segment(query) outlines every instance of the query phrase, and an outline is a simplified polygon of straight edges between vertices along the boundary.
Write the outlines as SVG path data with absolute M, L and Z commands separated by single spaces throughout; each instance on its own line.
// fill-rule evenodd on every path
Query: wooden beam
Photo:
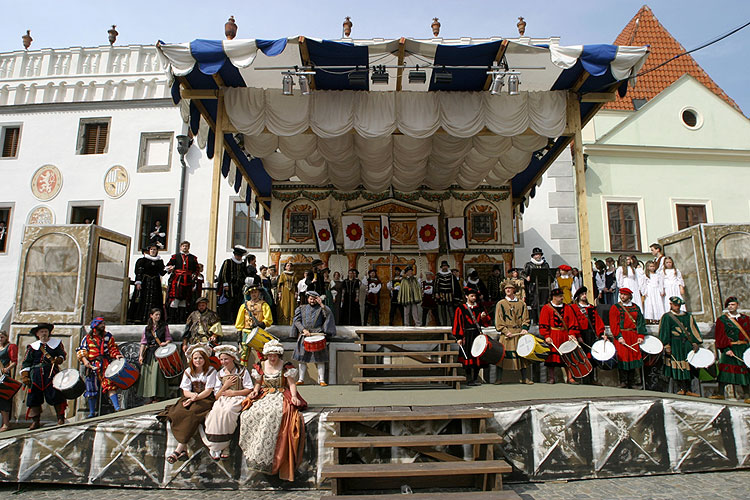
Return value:
M 397 65 L 399 66 L 397 70 L 396 91 L 402 91 L 403 74 L 404 68 L 403 68 L 405 56 L 405 38 L 401 37 L 399 41 L 398 56 L 398 60 Z
M 616 101 L 617 94 L 613 92 L 593 92 L 582 95 L 581 102 L 591 103 L 593 102 L 597 103 L 599 102 L 603 103 Z
M 218 99 L 219 93 L 222 92 L 218 89 L 188 89 L 184 87 L 181 87 L 180 94 L 182 98 L 189 99 Z
M 577 93 L 586 81 L 590 75 L 591 74 L 584 70 L 570 89 L 571 92 Z
M 214 279 L 216 271 L 217 235 L 218 229 L 219 207 L 220 181 L 222 176 L 221 169 L 223 156 L 224 146 L 222 123 L 225 111 L 224 106 L 224 97 L 220 94 L 217 104 L 217 118 L 214 130 L 215 136 L 213 159 L 213 169 L 211 191 L 211 198 L 209 210 L 208 244 L 207 259 L 205 274 L 209 287 L 215 286 Z M 209 295 L 209 307 L 215 310 L 216 306 L 216 294 Z
M 582 136 L 582 127 L 580 113 L 580 103 L 577 94 L 569 91 L 567 101 L 567 112 L 572 118 L 574 128 L 573 143 L 573 150 L 575 182 L 577 205 L 579 241 L 581 264 L 581 271 L 583 275 L 583 283 L 589 290 L 593 290 L 593 279 L 588 211 L 587 206 L 587 199 L 585 169 Z
M 508 40 L 503 40 L 499 49 L 494 59 L 494 61 L 499 63 L 502 59 L 507 48 L 509 43 Z M 491 86 L 493 76 L 488 74 L 484 86 L 484 91 L 489 90 L 490 84 Z
M 298 40 L 299 44 L 300 57 L 301 61 L 304 66 L 312 66 L 312 62 L 310 59 L 309 52 L 308 48 L 306 44 L 306 40 L 304 36 L 299 36 Z M 308 75 L 310 87 L 311 91 L 316 89 L 315 79 L 314 75 Z

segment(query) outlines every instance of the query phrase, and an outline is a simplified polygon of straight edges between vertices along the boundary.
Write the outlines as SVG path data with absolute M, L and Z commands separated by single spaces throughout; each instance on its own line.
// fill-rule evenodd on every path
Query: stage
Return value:
M 113 485 L 148 488 L 307 489 L 327 488 L 327 482 L 319 483 L 321 466 L 332 463 L 333 450 L 321 444 L 336 434 L 332 414 L 343 412 L 371 413 L 387 411 L 427 413 L 462 410 L 489 410 L 493 416 L 486 421 L 486 431 L 501 435 L 503 443 L 494 445 L 494 458 L 506 460 L 514 469 L 504 479 L 513 481 L 564 480 L 739 469 L 750 467 L 750 406 L 741 403 L 605 387 L 537 384 L 531 386 L 515 384 L 486 385 L 458 390 L 443 389 L 358 391 L 357 386 L 302 386 L 300 390 L 311 406 L 304 414 L 307 430 L 305 456 L 294 483 L 281 483 L 278 479 L 247 470 L 242 454 L 234 452 L 229 460 L 213 463 L 198 439 L 190 443 L 190 460 L 169 465 L 165 459 L 177 444 L 165 426 L 153 417 L 167 402 L 135 408 L 110 415 L 30 432 L 18 429 L 0 435 L 0 479 L 6 482 Z M 375 425 L 389 435 L 467 433 L 466 421 L 422 420 L 408 422 L 382 421 Z M 425 461 L 424 455 L 405 448 L 362 449 L 348 458 L 357 463 L 402 462 Z M 458 446 L 444 448 L 461 459 L 467 447 Z

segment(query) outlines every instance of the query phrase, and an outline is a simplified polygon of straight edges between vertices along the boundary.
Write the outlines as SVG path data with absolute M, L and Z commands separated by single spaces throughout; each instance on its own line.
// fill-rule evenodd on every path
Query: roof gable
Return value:
M 638 77 L 634 87 L 629 86 L 627 95 L 605 105 L 603 109 L 620 110 L 634 110 L 633 99 L 651 100 L 685 74 L 690 74 L 711 91 L 736 109 L 741 111 L 739 107 L 710 77 L 690 55 L 684 55 L 655 70 Z M 668 61 L 677 55 L 687 51 L 659 21 L 648 6 L 644 5 L 625 27 L 613 43 L 617 45 L 650 45 L 649 56 L 640 71 L 645 72 Z

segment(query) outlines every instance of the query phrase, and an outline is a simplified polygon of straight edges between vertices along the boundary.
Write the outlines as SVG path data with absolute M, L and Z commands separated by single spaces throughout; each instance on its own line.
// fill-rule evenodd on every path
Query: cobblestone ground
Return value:
M 668 500 L 680 498 L 687 500 L 737 500 L 750 498 L 750 470 L 728 472 L 588 480 L 565 482 L 556 481 L 541 483 L 530 483 L 505 485 L 518 493 L 523 500 L 569 500 L 592 499 L 625 500 Z M 115 500 L 136 498 L 146 500 L 180 500 L 187 497 L 191 500 L 212 500 L 218 497 L 224 500 L 317 500 L 324 492 L 314 491 L 297 491 L 277 492 L 273 491 L 161 490 L 91 487 L 57 487 L 50 485 L 24 485 L 20 487 L 0 483 L 0 497 L 5 500 L 18 499 L 38 500 L 72 498 L 76 500 Z

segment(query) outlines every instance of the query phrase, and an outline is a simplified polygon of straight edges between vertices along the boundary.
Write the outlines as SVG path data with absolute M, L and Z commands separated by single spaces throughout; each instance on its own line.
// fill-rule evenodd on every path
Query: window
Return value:
M 610 251 L 628 251 L 641 252 L 640 238 L 638 208 L 637 203 L 618 203 L 608 202 L 607 206 L 610 246 Z
M 170 216 L 170 204 L 143 204 L 141 207 L 141 216 L 139 228 L 139 249 L 143 249 L 148 243 L 155 243 L 159 248 L 159 250 L 167 250 L 168 227 Z
M 263 244 L 262 232 L 263 228 L 263 220 L 256 218 L 255 210 L 253 210 L 242 201 L 234 201 L 234 210 L 232 240 L 232 248 L 236 245 L 241 245 L 247 248 L 261 248 Z
M 2 128 L 2 158 L 17 158 L 18 147 L 20 136 L 20 126 L 7 126 Z
M 312 215 L 308 212 L 294 212 L 290 214 L 290 237 L 303 238 L 310 237 L 312 234 L 311 228 L 312 224 Z
M 688 107 L 682 109 L 680 116 L 682 122 L 684 126 L 692 130 L 699 129 L 703 123 L 703 119 L 700 113 L 696 110 Z
M 70 210 L 69 224 L 99 224 L 99 206 L 73 206 Z
M 676 204 L 677 221 L 678 231 L 698 224 L 707 222 L 706 210 L 706 206 L 701 204 Z
M 155 133 L 142 133 L 140 139 L 139 158 L 137 172 L 168 172 L 171 167 L 171 161 L 173 146 L 173 132 L 157 132 Z
M 81 119 L 79 130 L 79 139 L 77 147 L 77 152 L 82 155 L 103 154 L 107 152 L 108 144 L 108 135 L 110 122 L 110 118 L 95 118 L 93 119 Z
M 9 235 L 9 227 L 12 207 L 0 207 L 0 253 L 5 253 L 7 248 L 7 244 Z
M 475 214 L 477 213 L 471 215 L 472 233 L 472 238 L 481 237 L 493 237 L 493 227 L 492 214 L 483 213 Z

